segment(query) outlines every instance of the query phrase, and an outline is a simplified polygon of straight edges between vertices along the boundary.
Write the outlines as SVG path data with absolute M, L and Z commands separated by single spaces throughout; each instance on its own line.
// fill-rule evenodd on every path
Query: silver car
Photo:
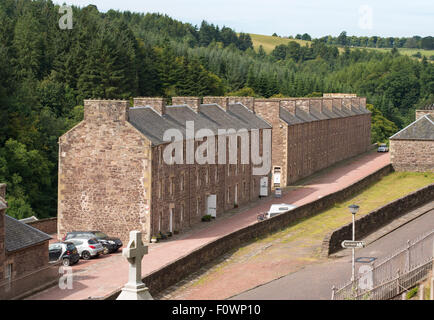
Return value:
M 377 150 L 377 152 L 388 152 L 389 150 L 388 146 L 386 145 L 388 144 L 380 144 Z
M 101 254 L 103 254 L 104 248 L 100 242 L 99 242 L 95 239 L 73 238 L 74 239 L 69 239 L 68 242 L 72 242 L 76 247 L 81 258 L 85 260 L 89 260 L 90 258 L 98 256 Z

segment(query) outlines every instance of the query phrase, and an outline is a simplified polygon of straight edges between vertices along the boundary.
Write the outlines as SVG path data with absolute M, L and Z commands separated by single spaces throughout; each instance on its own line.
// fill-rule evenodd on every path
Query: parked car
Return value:
M 63 266 L 68 266 L 76 264 L 80 258 L 78 251 L 74 244 L 70 242 L 58 242 L 49 245 L 49 261 L 52 262 L 62 261 Z
M 123 246 L 122 242 L 120 239 L 108 236 L 102 232 L 98 231 L 73 231 L 75 232 L 70 232 L 65 236 L 64 240 L 69 240 L 74 238 L 89 239 L 95 238 L 103 245 L 105 254 L 110 253 L 116 252 L 120 248 Z
M 89 239 L 75 238 L 74 238 L 67 240 L 73 243 L 76 247 L 81 258 L 85 260 L 88 260 L 93 257 L 98 256 L 104 252 L 104 248 L 102 244 L 96 239 L 94 238 Z
M 380 144 L 377 150 L 377 152 L 388 152 L 389 150 L 388 146 L 386 145 L 388 144 Z
M 272 204 L 268 212 L 258 215 L 258 221 L 260 221 L 268 219 L 275 216 L 292 210 L 296 208 L 296 206 L 290 204 L 286 204 L 282 203 L 282 204 Z

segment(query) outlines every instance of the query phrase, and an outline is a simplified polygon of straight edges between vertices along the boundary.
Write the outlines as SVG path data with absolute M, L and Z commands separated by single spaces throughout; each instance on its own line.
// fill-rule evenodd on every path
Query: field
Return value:
M 258 50 L 259 46 L 262 45 L 265 51 L 269 53 L 278 45 L 282 44 L 286 44 L 291 41 L 295 41 L 299 43 L 299 44 L 303 46 L 312 42 L 308 41 L 292 39 L 289 39 L 264 35 L 254 34 L 250 34 L 255 50 Z M 422 56 L 426 56 L 428 58 L 434 55 L 434 50 L 417 49 L 403 48 L 399 48 L 399 53 L 411 56 L 416 53 L 420 52 Z M 366 47 L 368 48 L 361 47 L 357 47 L 361 49 L 384 51 L 382 52 L 387 52 L 391 50 L 390 48 L 374 48 Z M 344 48 L 339 48 L 340 52 L 342 52 Z
M 283 38 L 264 35 L 254 34 L 250 34 L 255 50 L 258 50 L 259 46 L 262 45 L 264 49 L 267 53 L 269 53 L 278 45 L 282 44 L 286 44 L 291 41 L 295 41 L 301 45 L 303 46 L 307 44 L 310 44 L 310 41 L 301 40 L 293 39 L 289 39 Z

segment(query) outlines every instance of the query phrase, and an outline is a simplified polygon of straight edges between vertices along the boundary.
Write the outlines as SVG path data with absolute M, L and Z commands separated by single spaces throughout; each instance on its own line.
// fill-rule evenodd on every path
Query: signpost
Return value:
M 363 248 L 365 247 L 365 243 L 364 241 L 360 241 L 344 240 L 341 244 L 343 248 L 348 248 L 346 249 L 353 248 Z

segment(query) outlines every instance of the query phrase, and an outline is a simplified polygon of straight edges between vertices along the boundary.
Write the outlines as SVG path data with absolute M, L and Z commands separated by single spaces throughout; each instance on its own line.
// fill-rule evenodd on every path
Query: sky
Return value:
M 96 5 L 100 11 L 105 12 L 111 9 L 123 11 L 144 12 L 156 12 L 166 14 L 178 20 L 198 25 L 204 20 L 221 26 L 225 25 L 239 32 L 253 33 L 269 35 L 276 33 L 281 36 L 286 36 L 307 33 L 316 38 L 328 35 L 338 36 L 344 30 L 350 35 L 362 36 L 405 37 L 416 35 L 425 36 L 434 35 L 434 0 L 375 0 L 349 0 L 345 1 L 341 0 L 220 0 L 216 1 L 194 0 L 90 0 L 54 0 L 54 3 L 81 6 L 92 4 Z

